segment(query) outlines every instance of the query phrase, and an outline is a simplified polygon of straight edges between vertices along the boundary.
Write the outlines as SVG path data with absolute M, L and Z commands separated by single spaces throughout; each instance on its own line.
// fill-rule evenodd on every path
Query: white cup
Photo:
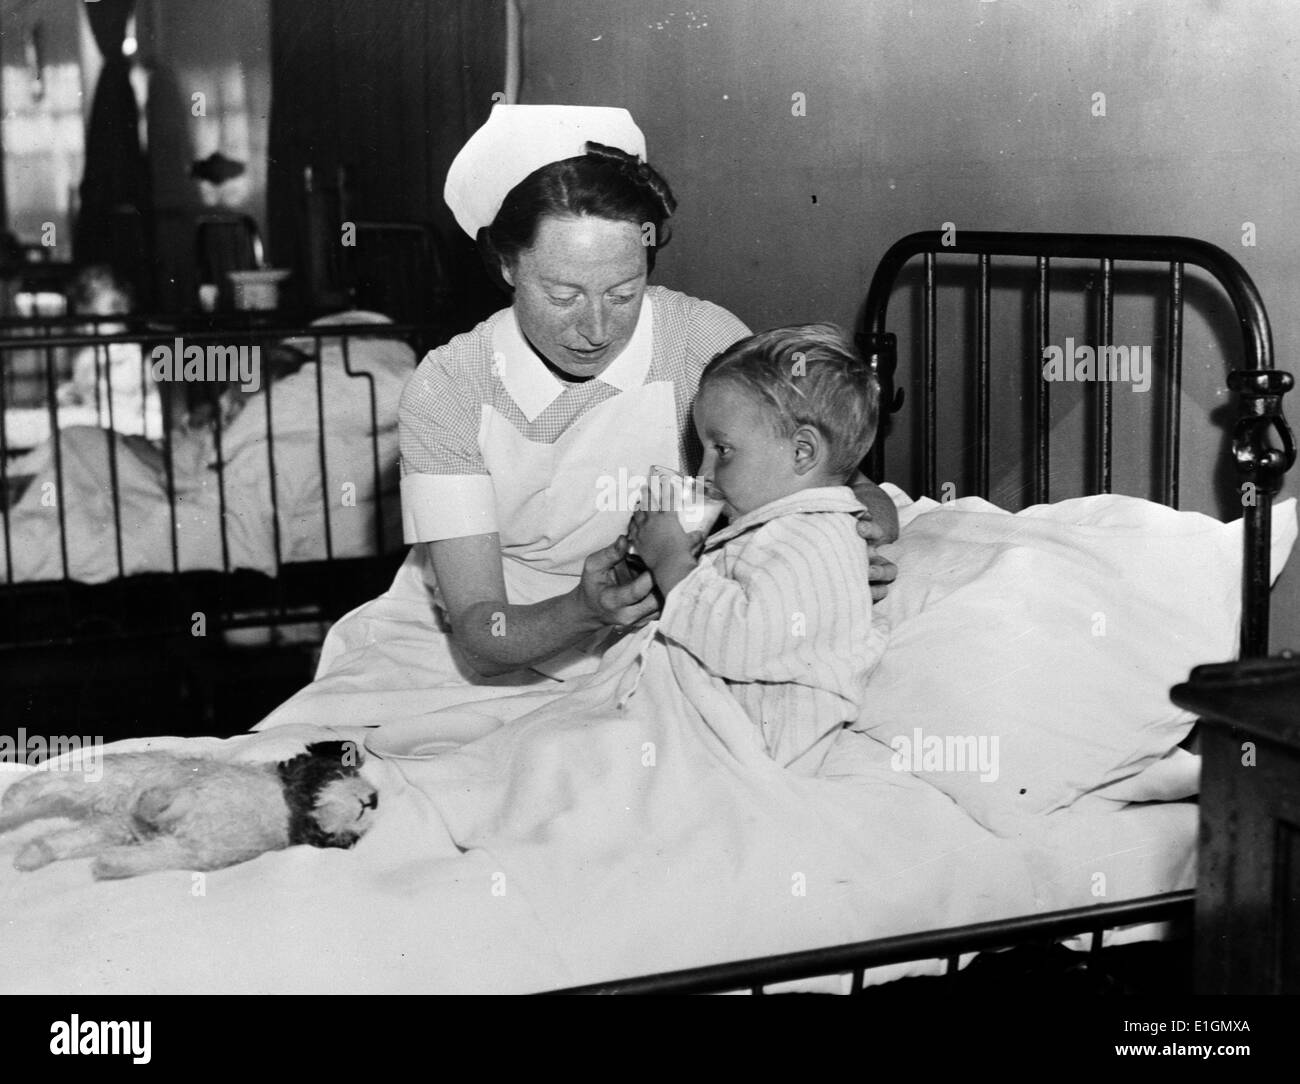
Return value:
M 702 532 L 706 537 L 721 514 L 726 502 L 710 494 L 712 490 L 704 479 L 694 476 L 687 476 L 671 468 L 655 465 L 650 468 L 647 484 L 643 487 L 639 498 L 638 507 L 653 511 L 675 510 L 682 528 L 688 533 Z M 635 547 L 629 545 L 629 553 L 635 555 Z

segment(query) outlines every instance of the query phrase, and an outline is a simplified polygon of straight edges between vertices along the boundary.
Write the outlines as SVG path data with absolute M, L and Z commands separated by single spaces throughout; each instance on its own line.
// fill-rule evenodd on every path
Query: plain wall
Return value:
M 1287 0 L 1131 4 L 1131 0 L 864 3 L 859 0 L 717 0 L 693 12 L 680 0 L 611 4 L 604 0 L 521 0 L 524 60 L 521 101 L 627 106 L 646 132 L 650 158 L 668 177 L 681 201 L 673 239 L 659 259 L 658 281 L 726 306 L 754 328 L 818 319 L 854 323 L 874 264 L 892 241 L 914 230 L 939 228 L 1182 234 L 1207 240 L 1235 255 L 1258 285 L 1272 318 L 1277 367 L 1293 370 L 1300 339 L 1300 226 L 1294 199 L 1295 134 L 1300 128 L 1300 67 L 1295 58 L 1300 6 Z M 1224 465 L 1225 421 L 1236 415 L 1223 376 L 1238 360 L 1227 305 L 1189 280 L 1182 428 L 1182 507 L 1232 518 L 1239 514 L 1231 473 Z M 1290 571 L 1274 593 L 1273 645 L 1300 645 L 1300 573 Z M 968 432 L 955 422 L 941 451 L 940 478 L 965 479 Z M 1054 439 L 1076 444 L 1086 409 L 1063 392 L 1054 420 Z M 1140 331 L 1141 302 L 1115 315 L 1128 340 L 1162 344 L 1158 331 Z M 1117 389 L 1117 422 L 1124 432 L 1150 425 L 1135 412 L 1149 406 Z M 1024 489 L 1009 459 L 994 454 L 994 498 Z M 1068 299 L 1053 327 L 1052 342 L 1088 334 L 1081 313 L 1072 326 Z M 1256 245 L 1242 246 L 1245 222 L 1255 223 Z M 889 461 L 902 471 L 909 459 L 891 448 Z M 1051 496 L 1069 496 L 1072 480 L 1064 477 Z M 1105 94 L 1105 116 L 1093 115 L 1097 92 Z M 1117 464 L 1118 488 L 1129 465 Z

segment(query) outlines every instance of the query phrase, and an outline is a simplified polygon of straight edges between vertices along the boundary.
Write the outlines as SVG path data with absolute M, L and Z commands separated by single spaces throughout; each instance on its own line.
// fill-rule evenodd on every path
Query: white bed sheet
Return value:
M 1028 878 L 1029 892 L 1012 909 L 996 915 L 992 910 L 954 925 L 1018 917 L 1124 901 L 1195 888 L 1199 814 L 1195 800 L 1127 803 L 1109 801 L 1022 819 L 1019 836 L 997 840 L 1016 853 L 1018 866 Z M 849 781 L 877 778 L 887 769 L 891 750 L 862 733 L 845 733 L 827 769 Z M 905 977 L 942 975 L 948 969 L 945 958 L 867 969 L 863 984 L 874 985 Z M 1170 931 L 1168 923 L 1143 923 L 1106 931 L 1102 940 L 1106 946 L 1166 938 Z M 804 990 L 847 994 L 853 977 L 847 973 L 817 981 L 776 984 L 769 991 Z M 1062 941 L 1071 949 L 1086 950 L 1092 947 L 1089 934 Z M 966 953 L 959 962 L 964 968 L 975 956 Z
M 684 783 L 712 788 L 707 820 L 683 825 L 686 836 L 646 832 L 645 845 L 604 858 L 604 843 L 624 843 L 614 808 L 586 818 L 575 782 L 593 772 L 609 776 L 607 757 L 627 747 L 628 735 L 613 733 L 592 762 L 572 764 L 575 741 L 590 749 L 591 732 L 578 725 L 556 745 L 559 803 L 571 812 L 499 837 L 505 842 L 460 850 L 448 830 L 449 760 L 431 774 L 371 758 L 363 770 L 380 787 L 380 820 L 352 852 L 294 848 L 200 878 L 179 870 L 120 882 L 92 882 L 85 859 L 22 875 L 12 868 L 12 856 L 36 825 L 0 839 L 0 993 L 526 992 L 983 921 L 1080 903 L 1081 874 L 1100 864 L 1111 879 L 1114 899 L 1184 885 L 1193 823 L 1186 803 L 1102 813 L 1052 825 L 1031 843 L 996 838 L 925 781 L 890 770 L 873 749 L 854 744 L 831 767 L 836 776 L 801 792 L 810 805 L 768 809 L 737 797 L 753 782 L 734 770 L 655 784 L 662 804 Z M 361 732 L 291 727 L 229 739 L 140 739 L 118 748 L 175 748 L 255 760 L 292 756 L 305 741 L 327 736 L 361 737 Z M 480 763 L 464 758 L 454 771 L 483 780 L 506 763 L 487 749 Z M 939 964 L 923 962 L 871 971 L 870 982 L 937 971 Z M 551 844 L 577 823 L 583 850 Z M 793 892 L 794 873 L 806 874 L 806 895 Z

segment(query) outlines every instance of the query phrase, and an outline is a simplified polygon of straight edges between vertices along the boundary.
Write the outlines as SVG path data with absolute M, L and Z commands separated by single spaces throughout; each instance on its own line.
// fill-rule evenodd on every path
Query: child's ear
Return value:
M 826 441 L 820 431 L 811 425 L 804 425 L 797 428 L 792 437 L 792 444 L 794 452 L 794 467 L 796 475 L 804 475 L 824 464 L 827 452 Z

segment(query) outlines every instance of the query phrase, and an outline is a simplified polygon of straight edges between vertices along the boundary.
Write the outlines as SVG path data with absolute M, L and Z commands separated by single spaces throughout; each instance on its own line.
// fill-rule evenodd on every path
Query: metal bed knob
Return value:
M 1260 492 L 1272 495 L 1280 490 L 1284 474 L 1296 463 L 1296 449 L 1293 434 L 1282 410 L 1282 397 L 1295 386 L 1291 373 L 1270 369 L 1258 370 L 1235 370 L 1228 375 L 1228 387 L 1242 396 L 1250 406 L 1250 412 L 1238 420 L 1233 430 L 1232 449 L 1238 471 L 1252 482 Z M 1270 441 L 1270 434 L 1275 434 L 1276 447 Z
M 894 387 L 894 376 L 897 366 L 897 349 L 896 334 L 888 332 L 859 332 L 855 337 L 858 348 L 876 376 L 880 389 L 881 413 L 886 414 L 896 413 L 901 409 L 904 399 L 904 391 Z
M 882 480 L 884 472 L 883 448 L 885 435 L 889 428 L 889 416 L 901 410 L 904 399 L 904 390 L 895 388 L 894 377 L 897 366 L 897 341 L 894 333 L 882 332 L 857 331 L 854 342 L 876 377 L 880 393 L 879 419 L 877 437 L 868 455 L 865 467 L 868 477 L 878 482 Z

